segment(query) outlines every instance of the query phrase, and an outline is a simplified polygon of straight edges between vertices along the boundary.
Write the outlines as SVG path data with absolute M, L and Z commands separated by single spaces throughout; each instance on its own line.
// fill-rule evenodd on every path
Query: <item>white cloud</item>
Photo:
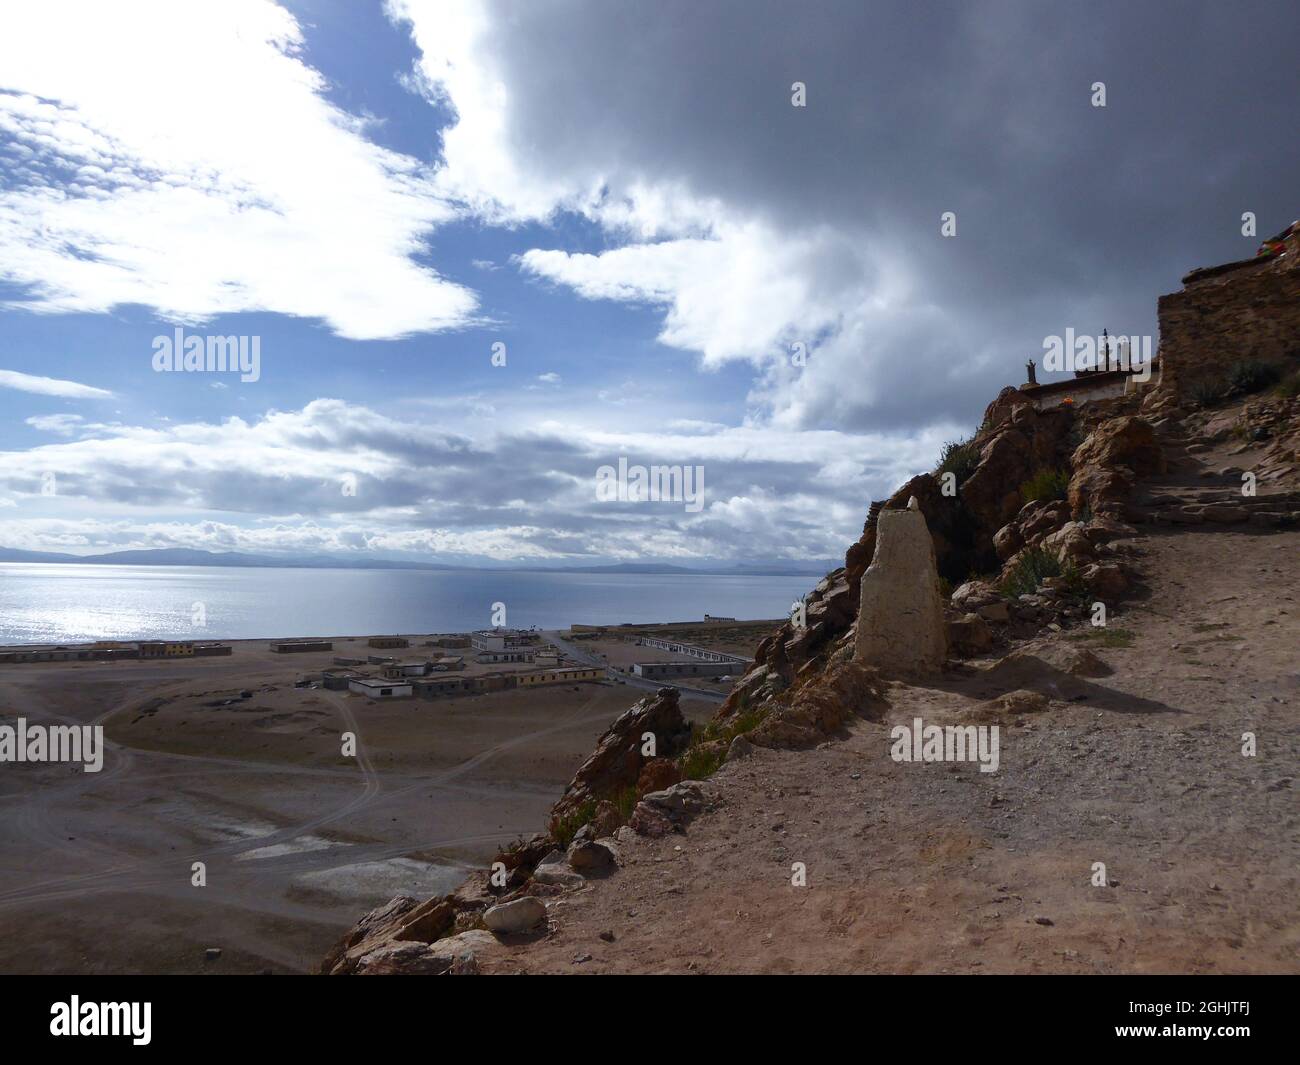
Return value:
M 291 15 L 268 0 L 234 0 L 208 5 L 146 0 L 119 7 L 88 0 L 43 0 L 38 4 L 6 5 L 0 15 L 0 132 L 17 164 L 0 196 L 0 278 L 29 287 L 20 304 L 41 312 L 105 311 L 119 304 L 142 303 L 181 321 L 231 312 L 262 310 L 322 319 L 345 338 L 388 337 L 461 325 L 474 314 L 475 296 L 411 260 L 428 231 L 454 214 L 419 163 L 367 141 L 363 122 L 328 103 L 320 75 L 300 59 L 301 31 Z
M 31 393 L 67 398 L 88 399 L 101 399 L 114 398 L 114 393 L 108 390 L 86 385 L 71 381 L 27 374 L 18 371 L 0 370 L 0 387 Z
M 667 431 L 630 425 L 613 430 L 513 413 L 509 433 L 477 427 L 473 435 L 449 434 L 421 418 L 403 419 L 334 399 L 319 399 L 298 411 L 272 412 L 259 419 L 165 424 L 158 428 L 32 418 L 32 425 L 73 438 L 0 455 L 0 489 L 22 509 L 0 528 L 0 545 L 58 550 L 79 535 L 84 550 L 131 546 L 202 546 L 222 550 L 337 551 L 489 558 L 734 558 L 740 543 L 749 557 L 834 557 L 857 537 L 866 503 L 931 461 L 945 433 L 852 435 L 835 432 L 725 427 L 696 422 Z M 631 463 L 703 466 L 705 505 L 697 514 L 680 506 L 600 503 L 596 497 L 596 470 L 625 456 Z M 43 478 L 52 472 L 58 487 L 53 496 L 42 494 Z M 159 521 L 158 514 L 193 514 L 192 521 Z M 340 490 L 349 477 L 358 489 L 353 496 Z

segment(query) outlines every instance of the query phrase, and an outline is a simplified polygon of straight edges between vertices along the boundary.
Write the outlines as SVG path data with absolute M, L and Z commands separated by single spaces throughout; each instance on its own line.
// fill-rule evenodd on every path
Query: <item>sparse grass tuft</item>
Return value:
M 589 799 L 565 816 L 556 820 L 552 825 L 551 834 L 560 848 L 567 848 L 579 829 L 591 820 L 595 813 L 596 804 L 594 800 Z
M 743 705 L 738 713 L 725 721 L 712 720 L 693 732 L 690 746 L 678 759 L 677 763 L 684 779 L 706 779 L 722 765 L 731 742 L 735 737 L 752 731 L 767 717 L 770 709 L 766 704 L 753 708 Z
M 698 744 L 691 747 L 679 758 L 678 763 L 684 779 L 695 780 L 708 779 L 723 763 L 726 756 L 726 748 L 719 746 Z
M 1257 360 L 1242 360 L 1233 364 L 1228 370 L 1227 383 L 1229 394 L 1248 394 L 1256 392 L 1275 384 L 1281 376 L 1280 367 L 1274 363 Z
M 1023 503 L 1038 501 L 1047 502 L 1066 499 L 1070 477 L 1067 471 L 1057 468 L 1041 468 L 1029 479 L 1020 485 L 1020 492 Z
M 1106 648 L 1124 648 L 1131 647 L 1135 638 L 1131 631 L 1123 628 L 1095 627 L 1090 627 L 1079 632 L 1075 638 L 1091 640 Z
M 612 801 L 624 823 L 628 822 L 637 803 L 637 789 L 635 785 L 631 785 L 617 794 Z

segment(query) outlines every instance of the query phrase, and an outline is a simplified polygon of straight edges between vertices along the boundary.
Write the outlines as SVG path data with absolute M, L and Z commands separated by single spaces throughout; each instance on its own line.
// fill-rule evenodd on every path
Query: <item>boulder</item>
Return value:
M 1114 671 L 1093 652 L 1083 648 L 1068 648 L 1053 664 L 1074 676 L 1095 677 L 1107 676 Z
M 1086 535 L 1082 523 L 1070 522 L 1044 538 L 1041 547 L 1054 552 L 1063 563 L 1081 564 L 1092 560 L 1094 554 L 1093 545 Z
M 855 661 L 888 674 L 921 675 L 941 670 L 947 651 L 946 637 L 934 550 L 924 515 L 913 497 L 904 511 L 881 510 L 878 519 L 875 557 L 862 577 L 854 657 Z
M 737 735 L 732 741 L 728 749 L 727 758 L 728 762 L 740 760 L 751 756 L 755 750 L 754 744 L 743 735 Z
M 531 896 L 523 896 L 514 900 L 490 907 L 483 915 L 483 923 L 489 931 L 501 935 L 522 933 L 534 928 L 546 919 L 546 906 L 541 900 Z
M 965 612 L 976 610 L 981 606 L 999 601 L 1001 597 L 994 585 L 986 580 L 969 580 L 960 586 L 951 594 L 950 601 L 954 607 Z
M 1074 471 L 1069 483 L 1068 496 L 1072 515 L 1080 516 L 1089 510 L 1094 516 L 1100 513 L 1121 513 L 1124 508 L 1124 503 L 1135 485 L 1135 476 L 1125 468 L 1108 469 L 1088 467 Z
M 703 809 L 704 799 L 701 786 L 697 781 L 689 780 L 680 782 L 665 790 L 646 794 L 641 802 L 665 810 L 671 815 L 678 814 L 694 814 Z
M 1002 527 L 994 534 L 993 541 L 994 547 L 999 559 L 1004 561 L 1019 550 L 1024 544 L 1023 537 L 1017 524 L 1013 521 Z
M 457 910 L 452 902 L 438 898 L 432 898 L 415 909 L 392 938 L 401 941 L 414 941 L 430 943 L 444 935 L 452 926 L 456 918 Z
M 637 804 L 629 820 L 628 826 L 637 834 L 651 838 L 661 838 L 674 830 L 673 822 L 663 809 L 642 801 Z
M 999 624 L 1005 623 L 1010 620 L 1010 606 L 1005 600 L 1000 600 L 979 607 L 976 613 L 986 621 Z
M 1121 416 L 1103 420 L 1075 450 L 1071 459 L 1071 467 L 1076 470 L 1092 467 L 1102 468 L 1125 467 L 1141 477 L 1165 472 L 1166 467 L 1164 455 L 1151 424 L 1143 418 L 1135 416 Z
M 985 620 L 977 614 L 969 613 L 958 619 L 950 620 L 946 623 L 948 645 L 953 652 L 961 656 L 970 656 L 984 653 L 992 648 L 992 635 Z
M 538 865 L 533 874 L 533 881 L 540 884 L 563 888 L 575 888 L 583 886 L 585 879 L 562 859 Z
M 1081 577 L 1092 592 L 1106 599 L 1115 599 L 1121 597 L 1128 589 L 1129 583 L 1120 566 L 1114 563 L 1096 563 L 1086 566 L 1081 572 Z
M 763 721 L 747 735 L 754 746 L 782 749 L 807 749 L 839 733 L 850 720 L 860 717 L 879 718 L 884 711 L 883 682 L 878 671 L 853 660 L 851 647 L 846 643 L 832 658 L 824 670 L 811 670 L 801 675 L 789 701 L 774 701 Z
M 572 843 L 567 853 L 568 865 L 581 874 L 605 873 L 615 868 L 617 863 L 614 851 L 607 845 L 595 841 Z
M 1089 541 L 1095 545 L 1109 540 L 1130 537 L 1137 535 L 1137 531 L 1134 527 L 1106 514 L 1102 514 L 1093 517 L 1086 525 L 1083 530 Z
M 551 830 L 556 831 L 561 821 L 591 802 L 611 798 L 638 784 L 642 772 L 649 760 L 642 753 L 644 733 L 654 734 L 657 756 L 670 759 L 686 749 L 692 730 L 680 711 L 678 689 L 664 686 L 653 696 L 642 699 L 619 717 L 601 737 L 594 752 L 580 767 L 563 795 L 551 810 Z

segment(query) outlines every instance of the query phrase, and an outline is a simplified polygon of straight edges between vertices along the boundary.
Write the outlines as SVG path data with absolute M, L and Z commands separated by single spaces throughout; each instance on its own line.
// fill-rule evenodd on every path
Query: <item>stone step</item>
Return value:
M 1275 527 L 1300 526 L 1300 508 L 1280 509 L 1266 509 L 1226 506 L 1215 507 L 1196 507 L 1185 509 L 1131 508 L 1125 512 L 1126 520 L 1134 524 L 1200 525 L 1205 524 L 1248 524 Z
M 1211 506 L 1233 506 L 1248 509 L 1291 509 L 1300 505 L 1300 501 L 1287 495 L 1269 495 L 1243 496 L 1238 493 L 1224 493 L 1216 495 L 1166 494 L 1138 497 L 1131 505 L 1149 509 L 1184 509 Z

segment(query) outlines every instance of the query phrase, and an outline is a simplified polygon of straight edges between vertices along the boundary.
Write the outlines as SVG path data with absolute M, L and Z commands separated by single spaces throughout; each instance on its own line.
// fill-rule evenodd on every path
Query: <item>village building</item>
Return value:
M 394 635 L 392 636 L 376 636 L 368 638 L 368 646 L 377 649 L 385 649 L 406 648 L 410 646 L 410 639 Z
M 347 691 L 353 679 L 363 679 L 364 675 L 351 670 L 327 670 L 322 672 L 321 679 L 322 686 L 328 690 Z
M 408 681 L 393 680 L 364 677 L 356 677 L 349 680 L 348 689 L 352 693 L 362 695 L 372 699 L 390 699 L 411 697 L 413 693 L 412 684 Z
M 436 634 L 425 641 L 425 645 L 453 649 L 466 649 L 471 646 L 470 637 L 463 634 Z
M 1037 364 L 1031 358 L 1026 365 L 1027 379 L 1019 389 L 1040 410 L 1117 398 L 1146 387 L 1156 387 L 1160 380 L 1160 361 L 1158 356 L 1145 360 L 1132 358 L 1127 340 L 1118 343 L 1104 328 L 1102 336 L 1094 341 L 1092 337 L 1080 338 L 1092 344 L 1092 354 L 1066 378 L 1040 383 L 1037 379 Z M 1069 351 L 1066 362 L 1073 366 L 1073 351 Z M 1072 344 L 1075 339 L 1071 331 L 1066 340 Z
M 603 667 L 571 667 L 528 673 L 517 674 L 517 683 L 519 687 L 535 687 L 540 685 L 597 682 L 604 679 L 605 671 Z
M 660 662 L 635 663 L 632 667 L 633 674 L 648 679 L 683 677 L 699 677 L 704 678 L 728 676 L 736 672 L 739 667 L 735 663 L 721 662 L 697 662 L 664 661 Z
M 650 636 L 644 636 L 637 639 L 637 644 L 675 654 L 679 654 L 709 662 L 725 664 L 731 666 L 747 667 L 751 663 L 750 659 L 689 644 Z
M 482 651 L 475 655 L 475 661 L 482 664 L 517 663 L 533 663 L 536 652 L 530 648 L 514 648 L 505 650 L 488 650 Z
M 524 650 L 535 647 L 540 641 L 539 636 L 532 631 L 502 628 L 474 631 L 470 636 L 471 645 L 475 651 L 482 653 L 498 653 Z
M 432 671 L 432 664 L 426 661 L 409 661 L 407 662 L 397 662 L 385 666 L 382 671 L 383 676 L 387 678 L 409 678 L 422 677 Z
M 152 640 L 139 642 L 139 657 L 144 658 L 175 657 L 185 657 L 192 656 L 195 652 L 195 646 L 193 641 L 173 641 Z
M 332 642 L 327 640 L 285 640 L 269 642 L 269 650 L 274 653 L 302 653 L 328 651 L 333 651 Z

